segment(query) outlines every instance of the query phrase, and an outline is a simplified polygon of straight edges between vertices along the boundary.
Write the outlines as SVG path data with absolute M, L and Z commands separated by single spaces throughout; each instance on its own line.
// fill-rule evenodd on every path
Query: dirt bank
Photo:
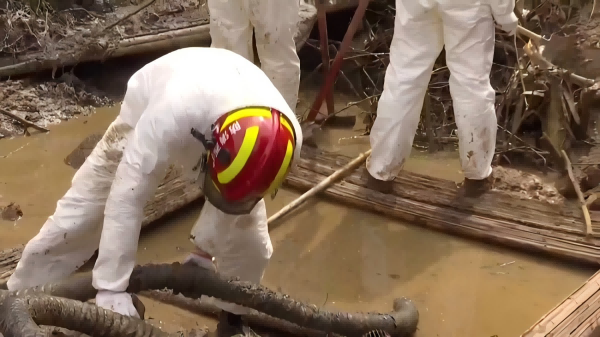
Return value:
M 123 6 L 110 13 L 93 13 L 73 5 L 68 0 L 61 4 L 66 8 L 49 9 L 47 2 L 41 2 L 42 6 L 33 10 L 22 1 L 8 1 L 0 11 L 0 36 L 3 42 L 0 46 L 0 67 L 6 67 L 26 60 L 45 61 L 57 67 L 69 60 L 80 60 L 93 55 L 104 55 L 110 53 L 118 44 L 120 40 L 138 38 L 171 30 L 208 24 L 208 11 L 205 0 L 186 0 L 164 1 L 147 0 L 143 3 L 135 1 L 133 5 Z
M 36 132 L 43 132 L 46 126 L 81 115 L 85 116 L 94 112 L 95 107 L 106 106 L 112 104 L 111 100 L 99 94 L 93 94 L 89 92 L 78 83 L 71 84 L 67 83 L 63 80 L 40 82 L 35 82 L 23 80 L 13 81 L 9 80 L 0 82 L 0 138 L 23 134 L 37 128 Z

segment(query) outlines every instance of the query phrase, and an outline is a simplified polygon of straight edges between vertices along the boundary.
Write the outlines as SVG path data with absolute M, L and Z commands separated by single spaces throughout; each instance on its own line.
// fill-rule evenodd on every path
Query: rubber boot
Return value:
M 389 194 L 393 192 L 393 185 L 392 181 L 386 181 L 377 179 L 372 176 L 371 175 L 367 170 L 365 170 L 367 177 L 367 187 L 370 189 L 380 192 L 380 193 Z
M 140 319 L 144 320 L 145 318 L 145 306 L 139 298 L 135 294 L 131 294 L 132 300 L 132 302 L 137 311 L 139 316 L 140 316 Z
M 475 180 L 466 178 L 463 183 L 464 191 L 466 197 L 475 198 L 479 197 L 488 191 L 491 190 L 492 186 L 491 177 L 479 180 Z
M 231 337 L 237 335 L 246 336 L 246 331 L 250 330 L 246 326 L 240 315 L 236 315 L 225 311 L 221 311 L 219 315 L 219 322 L 217 326 L 217 337 Z

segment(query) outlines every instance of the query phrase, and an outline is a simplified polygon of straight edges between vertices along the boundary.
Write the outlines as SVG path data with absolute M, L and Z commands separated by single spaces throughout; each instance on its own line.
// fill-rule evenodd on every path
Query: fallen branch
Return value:
M 314 195 L 323 191 L 347 175 L 352 173 L 353 170 L 366 161 L 372 150 L 369 150 L 361 154 L 358 157 L 351 161 L 341 168 L 334 172 L 327 178 L 322 181 L 305 193 L 284 207 L 278 212 L 273 215 L 268 219 L 268 223 L 271 224 L 280 218 L 297 208 Z
M 3 109 L 0 109 L 0 113 L 1 113 L 15 120 L 24 126 L 25 128 L 26 129 L 30 127 L 42 132 L 49 132 L 49 130 L 43 127 L 39 126 L 16 115 Z
M 150 0 L 145 3 L 141 5 L 134 10 L 129 13 L 111 24 L 102 29 L 97 35 L 100 35 L 100 33 L 104 32 L 118 25 L 131 17 L 135 15 L 155 2 L 157 0 Z
M 575 178 L 572 168 L 571 162 L 568 156 L 564 150 L 561 150 L 562 157 L 564 158 L 565 166 L 567 170 L 569 178 L 574 188 L 581 205 L 581 208 L 583 213 L 585 224 L 585 228 L 586 236 L 591 236 L 593 233 L 591 222 L 591 219 L 588 207 L 580 187 Z
M 537 50 L 540 46 L 542 40 L 548 41 L 541 36 L 518 25 L 517 32 L 520 34 L 530 38 L 530 42 L 523 47 L 523 49 L 532 61 L 537 61 L 538 64 L 548 70 L 552 70 L 560 75 L 568 75 L 571 81 L 583 87 L 589 87 L 595 84 L 595 80 L 578 75 L 556 66 L 544 58 Z M 534 44 L 531 43 L 532 40 Z

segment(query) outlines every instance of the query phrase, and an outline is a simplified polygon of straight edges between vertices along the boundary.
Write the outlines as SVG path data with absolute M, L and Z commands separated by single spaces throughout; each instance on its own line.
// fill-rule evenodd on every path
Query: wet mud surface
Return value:
M 438 233 L 369 213 L 315 199 L 288 217 L 271 232 L 275 252 L 265 275 L 264 286 L 288 293 L 295 298 L 331 310 L 388 312 L 395 297 L 407 296 L 417 303 L 421 317 L 417 336 L 515 336 L 521 333 L 591 275 L 594 271 L 522 254 Z M 3 174 L 0 180 L 0 207 L 14 202 L 20 205 L 24 215 L 19 221 L 0 221 L 4 233 L 0 238 L 0 249 L 7 249 L 27 242 L 54 210 L 56 202 L 69 187 L 74 169 L 64 163 L 64 159 L 88 135 L 104 130 L 117 114 L 118 106 L 110 109 L 100 109 L 98 113 L 51 126 L 51 133 L 1 140 L 0 151 Z M 197 205 L 193 205 L 175 215 L 159 221 L 143 232 L 138 251 L 138 263 L 163 263 L 183 260 L 193 247 L 188 238 L 190 230 L 201 210 Z M 217 322 L 175 307 L 142 297 L 149 321 L 169 332 L 207 328 L 214 330 Z M 456 154 L 443 151 L 432 156 L 416 150 L 408 162 L 405 169 L 459 182 L 462 178 Z M 363 150 L 364 144 L 340 145 L 337 140 L 350 134 L 342 130 L 324 130 L 320 139 L 330 141 L 322 147 L 349 155 Z M 271 215 L 300 195 L 294 191 L 281 190 L 275 200 L 267 200 L 267 212 Z
M 92 94 L 80 86 L 74 86 L 63 81 L 36 81 L 19 80 L 13 81 L 9 80 L 0 82 L 0 138 L 14 136 L 23 134 L 29 130 L 37 132 L 33 129 L 10 115 L 14 115 L 38 126 L 43 127 L 79 116 L 85 116 L 94 112 L 95 107 L 107 106 L 112 104 L 111 100 L 101 94 Z
M 263 280 L 265 286 L 289 294 L 299 300 L 330 310 L 388 312 L 394 298 L 406 296 L 415 302 L 420 312 L 418 337 L 443 336 L 518 336 L 593 274 L 595 270 L 557 262 L 435 232 L 395 220 L 315 198 L 288 216 L 270 232 L 275 251 Z M 32 132 L 30 137 L 17 137 L 0 140 L 0 210 L 9 209 L 7 218 L 0 217 L 0 249 L 8 249 L 25 243 L 35 235 L 48 216 L 54 212 L 56 202 L 69 188 L 75 169 L 68 165 L 77 166 L 91 145 L 72 152 L 86 137 L 105 130 L 118 113 L 118 106 L 108 108 L 99 108 L 95 114 L 84 112 L 64 115 L 79 117 L 57 124 L 46 123 L 49 133 Z M 189 233 L 202 207 L 194 202 L 183 210 L 160 220 L 143 231 L 136 260 L 140 264 L 182 261 L 193 248 L 189 240 Z M 196 329 L 215 329 L 217 321 L 142 296 L 148 321 L 168 332 Z M 459 182 L 463 179 L 456 151 L 442 151 L 432 154 L 415 149 L 405 166 L 406 170 Z M 368 137 L 361 137 L 364 127 L 360 113 L 356 125 L 351 131 L 333 128 L 315 131 L 316 143 L 325 150 L 350 156 L 369 150 Z M 116 102 L 125 89 L 125 81 L 136 70 L 115 65 L 120 74 L 83 69 L 76 73 L 87 83 L 92 83 Z M 514 192 L 516 197 L 538 196 L 539 200 L 561 198 L 545 183 L 547 177 L 526 176 L 519 185 L 498 183 L 495 188 Z M 272 215 L 299 196 L 296 191 L 281 189 L 274 200 L 266 200 L 268 214 Z M 302 90 L 299 108 L 309 107 L 315 91 Z M 0 114 L 1 127 L 11 126 L 21 135 L 23 130 Z M 511 177 L 510 182 L 521 172 L 496 170 L 495 175 Z M 351 98 L 336 96 L 336 110 L 343 108 Z M 342 115 L 357 114 L 361 106 L 346 110 Z M 49 115 L 53 113 L 33 112 L 29 119 Z M 19 217 L 11 203 L 19 206 L 23 216 Z M 523 196 L 520 188 L 533 192 Z M 39 104 L 50 103 L 41 96 Z M 62 120 L 57 114 L 54 118 L 58 123 Z M 12 101 L 22 104 L 26 99 Z

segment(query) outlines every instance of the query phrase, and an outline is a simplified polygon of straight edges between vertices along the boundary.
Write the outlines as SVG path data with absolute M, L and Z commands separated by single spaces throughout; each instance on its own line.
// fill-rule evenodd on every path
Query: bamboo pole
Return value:
M 581 205 L 582 212 L 584 217 L 585 229 L 586 236 L 590 237 L 593 233 L 591 222 L 591 218 L 587 204 L 580 187 L 576 180 L 572 169 L 572 165 L 570 160 L 568 156 L 564 150 L 561 150 L 562 157 L 564 158 L 565 167 L 567 171 L 570 180 L 574 188 Z
M 280 218 L 289 213 L 297 208 L 310 198 L 319 193 L 327 189 L 327 188 L 346 176 L 350 174 L 359 166 L 364 163 L 371 153 L 370 149 L 357 157 L 333 173 L 327 178 L 318 183 L 318 184 L 283 208 L 268 219 L 268 224 L 271 224 Z

